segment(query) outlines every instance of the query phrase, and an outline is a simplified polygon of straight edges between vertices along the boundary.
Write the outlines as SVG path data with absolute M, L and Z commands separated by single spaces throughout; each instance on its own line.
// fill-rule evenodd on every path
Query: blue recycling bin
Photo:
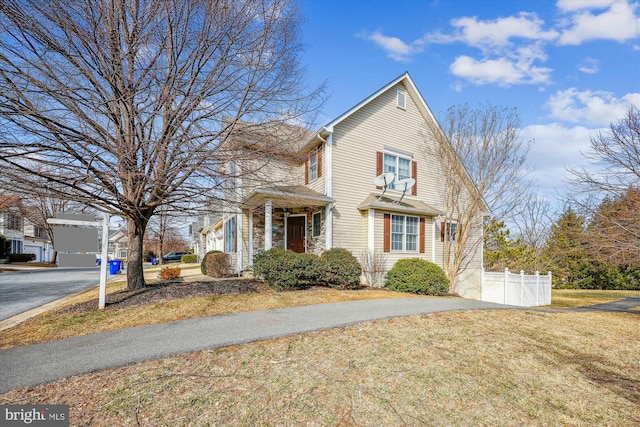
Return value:
M 151 259 L 151 265 L 154 266 L 156 265 L 156 259 L 157 258 L 153 257 Z
M 121 260 L 110 260 L 109 263 L 109 270 L 111 275 L 115 275 L 120 273 L 121 269 Z
M 101 266 L 101 258 L 97 258 L 97 265 L 100 266 Z

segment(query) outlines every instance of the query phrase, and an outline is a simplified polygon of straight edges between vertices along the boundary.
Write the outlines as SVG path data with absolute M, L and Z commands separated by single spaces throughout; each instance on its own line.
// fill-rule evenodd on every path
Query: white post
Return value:
M 502 303 L 507 304 L 508 304 L 508 293 L 509 273 L 509 269 L 505 268 L 503 284 L 504 302 Z
M 551 304 L 552 302 L 552 273 L 550 270 L 548 273 L 548 303 L 546 304 Z
M 107 272 L 108 258 L 107 260 L 108 252 L 109 224 L 109 214 L 104 213 L 103 217 L 102 238 L 101 264 L 100 275 L 99 298 L 99 309 L 104 309 L 106 300 L 106 290 Z
M 248 223 L 249 230 L 248 231 L 249 236 L 248 238 L 249 240 L 248 245 L 249 243 L 248 250 L 248 264 L 249 266 L 253 265 L 254 246 L 253 245 L 253 212 L 252 210 L 249 214 Z
M 521 270 L 520 273 L 520 285 L 521 291 L 520 306 L 524 306 L 524 278 L 525 280 L 524 270 Z
M 536 306 L 542 305 L 540 303 L 539 297 L 540 293 L 540 291 L 539 293 L 540 283 L 540 276 L 539 271 L 537 271 L 535 272 L 536 278 Z
M 266 251 L 272 248 L 272 201 L 268 198 L 265 202 L 265 214 L 264 247 L 265 251 Z

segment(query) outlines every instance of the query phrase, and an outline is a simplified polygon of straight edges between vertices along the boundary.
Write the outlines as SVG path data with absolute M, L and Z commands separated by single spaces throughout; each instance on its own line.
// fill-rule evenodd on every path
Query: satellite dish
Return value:
M 384 195 L 389 184 L 392 183 L 395 178 L 395 175 L 391 172 L 387 172 L 382 174 L 381 174 L 374 178 L 373 182 L 376 187 L 383 187 L 383 191 L 381 195 L 379 196 L 378 200 L 381 200 Z
M 397 190 L 402 191 L 403 191 L 403 193 L 399 200 L 398 199 L 397 203 L 400 203 L 403 198 L 408 190 L 412 188 L 415 185 L 416 181 L 414 178 L 408 178 L 397 181 L 395 185 Z
M 388 172 L 377 176 L 378 177 L 374 178 L 373 183 L 378 187 L 384 187 L 386 188 L 388 184 L 392 183 L 395 177 L 393 173 L 392 172 Z

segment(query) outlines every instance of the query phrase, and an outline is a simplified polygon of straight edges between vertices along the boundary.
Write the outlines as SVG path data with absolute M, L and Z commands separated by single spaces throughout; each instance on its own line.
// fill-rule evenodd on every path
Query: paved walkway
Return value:
M 388 318 L 455 310 L 515 308 L 498 304 L 462 299 L 430 298 L 409 298 L 345 302 L 232 314 L 137 327 L 8 349 L 0 351 L 0 394 L 17 388 L 42 384 L 75 375 L 119 367 L 180 354 L 325 329 Z

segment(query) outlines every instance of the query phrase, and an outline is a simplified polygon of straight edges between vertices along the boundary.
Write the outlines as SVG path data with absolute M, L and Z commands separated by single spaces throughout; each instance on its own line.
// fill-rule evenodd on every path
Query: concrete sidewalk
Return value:
M 190 352 L 216 348 L 266 339 L 338 327 L 381 319 L 455 310 L 494 309 L 508 309 L 516 307 L 463 299 L 429 298 L 418 298 L 356 301 L 287 308 L 192 319 L 101 333 L 4 350 L 0 350 L 0 394 L 17 388 L 42 384 L 75 375 L 99 371 Z

